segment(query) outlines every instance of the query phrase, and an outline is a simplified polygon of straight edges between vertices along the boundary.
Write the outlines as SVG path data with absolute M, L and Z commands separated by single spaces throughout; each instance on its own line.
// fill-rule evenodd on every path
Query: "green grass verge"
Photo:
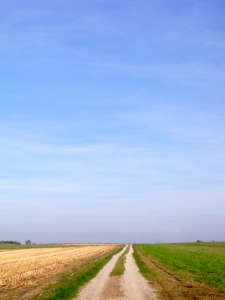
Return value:
M 23 245 L 5 244 L 0 244 L 0 250 L 17 250 L 39 248 L 49 248 L 66 247 L 82 247 L 82 245 L 75 245 L 69 244 L 71 245 L 63 244 L 43 244 L 27 245 Z
M 121 275 L 124 273 L 125 269 L 125 264 L 124 266 L 125 258 L 126 254 L 129 252 L 130 246 L 131 245 L 129 245 L 119 258 L 117 261 L 117 262 L 114 268 L 110 274 L 110 276 L 114 276 Z
M 28 299 L 39 300 L 66 300 L 73 299 L 77 294 L 80 288 L 81 287 L 95 277 L 96 275 L 105 265 L 112 257 L 112 256 L 121 251 L 122 247 L 120 247 L 113 251 L 109 254 L 97 259 L 92 261 L 77 269 L 72 270 L 70 273 L 62 275 L 59 281 L 55 284 L 49 287 L 39 295 L 34 296 Z
M 211 243 L 196 243 L 174 244 L 166 244 L 136 245 L 137 248 L 145 255 L 149 256 L 158 261 L 168 269 L 172 271 L 177 276 L 183 279 L 192 278 L 198 282 L 207 284 L 221 289 L 225 289 L 225 243 L 218 243 L 215 242 Z
M 137 265 L 139 269 L 139 270 L 146 279 L 150 280 L 152 276 L 157 277 L 155 276 L 159 276 L 158 275 L 154 270 L 147 266 L 147 264 L 141 260 L 140 256 L 137 251 L 136 246 L 137 245 L 133 246 L 134 252 L 133 251 L 133 256 Z

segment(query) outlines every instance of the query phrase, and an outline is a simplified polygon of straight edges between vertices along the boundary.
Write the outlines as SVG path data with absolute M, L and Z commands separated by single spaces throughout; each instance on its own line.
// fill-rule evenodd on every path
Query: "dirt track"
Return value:
M 110 262 L 105 266 L 93 280 L 82 289 L 80 293 L 75 299 L 78 300 L 112 300 L 157 300 L 158 298 L 155 292 L 141 275 L 132 256 L 133 250 L 130 246 L 130 252 L 126 256 L 125 271 L 124 275 L 120 276 L 116 276 L 110 277 L 110 273 L 114 267 L 117 260 L 122 252 L 114 256 Z

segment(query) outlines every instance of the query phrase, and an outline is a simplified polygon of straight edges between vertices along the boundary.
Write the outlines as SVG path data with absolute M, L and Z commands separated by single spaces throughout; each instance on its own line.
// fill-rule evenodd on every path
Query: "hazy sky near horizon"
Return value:
M 225 5 L 224 0 L 183 0 L 132 0 L 128 1 L 76 0 L 21 1 L 1 0 L 0 60 L 0 96 L 1 100 L 0 119 L 0 177 L 0 240 L 17 240 L 23 243 L 28 238 L 37 243 L 58 242 L 164 242 L 225 240 Z

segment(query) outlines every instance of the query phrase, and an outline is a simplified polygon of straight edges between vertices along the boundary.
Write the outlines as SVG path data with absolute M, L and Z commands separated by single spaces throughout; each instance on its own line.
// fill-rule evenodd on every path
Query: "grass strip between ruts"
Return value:
M 95 277 L 97 273 L 101 270 L 112 257 L 114 255 L 121 251 L 122 247 L 119 247 L 108 255 L 97 259 L 86 264 L 79 269 L 75 269 L 69 273 L 62 275 L 59 281 L 41 294 L 34 296 L 28 299 L 41 300 L 66 300 L 73 299 L 77 294 L 80 288 L 81 287 Z
M 126 254 L 129 252 L 130 246 L 129 244 L 126 249 L 121 255 L 117 261 L 117 262 L 114 268 L 110 274 L 110 276 L 114 276 L 121 275 L 124 273 L 125 269 L 125 264 L 124 266 L 125 258 Z

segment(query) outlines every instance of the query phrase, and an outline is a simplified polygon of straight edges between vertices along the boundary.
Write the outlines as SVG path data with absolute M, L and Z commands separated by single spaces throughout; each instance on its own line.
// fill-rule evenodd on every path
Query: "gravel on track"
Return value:
M 130 250 L 126 256 L 125 269 L 125 273 L 120 276 L 109 276 L 114 267 L 118 259 L 122 252 L 115 255 L 113 257 L 98 274 L 95 278 L 90 281 L 81 291 L 80 294 L 73 300 L 159 300 L 155 291 L 151 287 L 147 281 L 143 278 L 139 271 L 134 259 L 132 255 L 133 249 L 131 245 Z

